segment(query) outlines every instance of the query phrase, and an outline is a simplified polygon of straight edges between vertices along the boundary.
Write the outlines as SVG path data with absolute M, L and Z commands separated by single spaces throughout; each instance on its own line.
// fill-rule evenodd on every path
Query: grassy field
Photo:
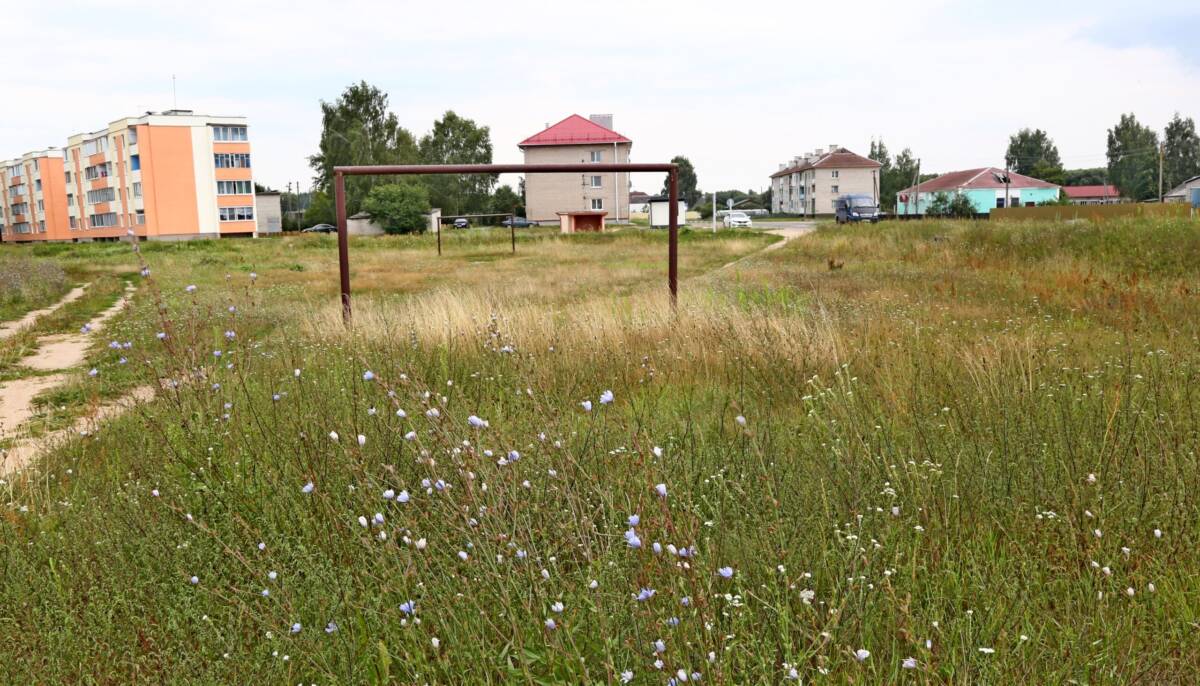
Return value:
M 326 237 L 143 245 L 149 277 L 126 244 L 26 247 L 0 252 L 52 261 L 74 278 L 132 278 L 140 288 L 133 305 L 96 344 L 86 367 L 51 403 L 62 414 L 148 384 L 159 396 L 87 437 L 75 437 L 0 486 L 0 660 L 9 683 L 782 683 L 1194 683 L 1200 667 L 1200 226 L 1178 219 L 1102 224 L 913 222 L 820 230 L 772 250 L 773 237 L 758 232 L 682 233 L 680 310 L 666 307 L 664 233 L 634 230 L 565 238 L 543 229 L 523 235 L 513 256 L 505 232 L 450 234 L 441 259 L 428 236 L 354 241 L 355 327 L 343 328 L 336 298 L 335 241 Z

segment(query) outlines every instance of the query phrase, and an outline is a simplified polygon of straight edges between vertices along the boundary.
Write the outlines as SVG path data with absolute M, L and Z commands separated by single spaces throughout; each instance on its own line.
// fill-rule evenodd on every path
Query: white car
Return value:
M 724 215 L 723 223 L 726 228 L 745 228 L 752 227 L 752 221 L 748 215 L 743 212 L 731 212 Z

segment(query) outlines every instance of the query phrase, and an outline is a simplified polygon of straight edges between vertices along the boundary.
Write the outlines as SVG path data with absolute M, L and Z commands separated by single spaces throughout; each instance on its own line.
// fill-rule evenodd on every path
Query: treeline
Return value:
M 305 225 L 334 222 L 333 171 L 335 166 L 418 164 L 485 164 L 493 162 L 493 148 L 489 128 L 450 111 L 434 122 L 430 131 L 418 139 L 389 110 L 388 95 L 365 81 L 349 86 L 334 102 L 321 102 L 322 130 L 317 153 L 308 158 L 314 173 L 314 189 L 304 214 Z M 507 185 L 497 187 L 497 175 L 439 175 L 414 177 L 350 176 L 345 180 L 347 216 L 366 210 L 389 232 L 421 231 L 425 225 L 422 215 L 432 207 L 441 208 L 443 216 L 492 212 L 523 212 L 523 197 Z

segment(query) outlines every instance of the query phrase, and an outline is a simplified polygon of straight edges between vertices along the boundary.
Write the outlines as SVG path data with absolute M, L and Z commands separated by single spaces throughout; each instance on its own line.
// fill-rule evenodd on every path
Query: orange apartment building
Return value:
M 179 240 L 258 235 L 248 127 L 245 118 L 196 115 L 191 110 L 171 110 L 116 120 L 98 131 L 71 136 L 64 151 L 49 151 L 57 154 L 22 158 L 21 178 L 3 169 L 6 201 L 26 209 L 16 198 L 32 197 L 19 181 L 28 177 L 31 164 L 41 176 L 39 207 L 45 206 L 46 217 L 14 214 L 4 219 L 4 240 L 90 241 L 119 239 L 132 232 L 148 240 Z
M 66 189 L 64 178 L 64 162 L 62 150 L 52 149 L 28 153 L 17 159 L 0 162 L 0 238 L 7 242 L 21 242 L 71 239 L 67 232 Z

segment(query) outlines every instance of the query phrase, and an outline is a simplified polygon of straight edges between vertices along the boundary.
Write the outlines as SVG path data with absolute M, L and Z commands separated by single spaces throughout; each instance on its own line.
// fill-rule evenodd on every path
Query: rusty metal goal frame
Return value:
M 678 274 L 678 166 L 672 163 L 582 163 L 578 164 L 475 164 L 453 165 L 386 165 L 334 166 L 334 185 L 339 261 L 340 291 L 344 321 L 349 325 L 352 314 L 345 186 L 345 176 L 464 174 L 614 172 L 666 172 L 668 177 L 669 212 L 668 285 L 672 309 L 677 306 Z

